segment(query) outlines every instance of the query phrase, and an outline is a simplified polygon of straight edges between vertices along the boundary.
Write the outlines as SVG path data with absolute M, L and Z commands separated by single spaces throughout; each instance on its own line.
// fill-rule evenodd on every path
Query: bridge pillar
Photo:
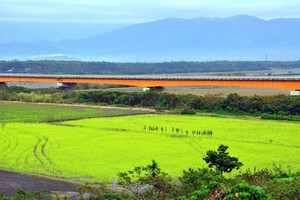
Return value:
M 57 83 L 58 88 L 61 89 L 66 90 L 70 90 L 74 88 L 77 84 L 75 83 L 64 83 L 61 82 Z
M 294 91 L 290 91 L 290 95 L 293 96 L 300 96 L 300 90 L 296 90 Z
M 145 92 L 152 91 L 162 92 L 164 89 L 165 88 L 161 86 L 158 86 L 154 87 L 149 87 L 143 88 L 144 93 Z

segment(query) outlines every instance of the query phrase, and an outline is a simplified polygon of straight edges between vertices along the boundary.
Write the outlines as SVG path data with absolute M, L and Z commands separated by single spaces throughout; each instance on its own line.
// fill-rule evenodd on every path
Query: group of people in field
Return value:
M 196 135 L 206 135 L 211 136 L 213 135 L 213 131 L 211 130 L 193 130 L 191 131 L 187 130 L 182 129 L 184 128 L 179 128 L 173 127 L 171 129 L 173 134 L 185 134 L 187 137 L 189 134 Z M 144 130 L 153 131 L 159 131 L 163 133 L 168 131 L 167 127 L 161 127 L 150 125 L 144 125 Z

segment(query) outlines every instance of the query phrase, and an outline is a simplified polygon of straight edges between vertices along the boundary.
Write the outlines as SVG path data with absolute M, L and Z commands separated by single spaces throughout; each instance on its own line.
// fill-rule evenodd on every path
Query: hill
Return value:
M 102 34 L 83 39 L 71 40 L 64 40 L 56 42 L 39 42 L 37 47 L 31 44 L 37 44 L 32 42 L 20 43 L 8 43 L 0 45 L 0 58 L 19 58 L 20 56 L 34 58 L 43 54 L 61 54 L 83 60 L 137 61 L 155 62 L 160 61 L 201 60 L 293 60 L 299 59 L 300 51 L 300 19 L 279 19 L 265 20 L 250 16 L 241 15 L 227 18 L 207 18 L 185 19 L 169 18 L 152 22 L 132 25 Z
M 134 75 L 139 74 L 160 74 L 183 73 L 194 73 L 217 72 L 249 71 L 280 69 L 286 70 L 291 69 L 300 69 L 300 61 L 267 61 L 269 62 L 261 61 L 222 61 L 200 62 L 184 62 L 186 61 L 177 62 L 142 63 L 140 62 L 133 63 L 107 62 L 93 62 L 71 61 L 48 61 L 44 60 L 40 61 L 17 61 L 0 61 L 0 73 L 26 73 L 49 74 L 100 74 L 104 75 L 113 74 L 117 75 L 118 74 Z M 288 71 L 280 73 L 289 73 Z

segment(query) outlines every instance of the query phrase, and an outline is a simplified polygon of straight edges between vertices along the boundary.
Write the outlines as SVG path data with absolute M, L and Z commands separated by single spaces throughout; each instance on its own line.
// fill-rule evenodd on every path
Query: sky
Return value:
M 263 19 L 282 18 L 300 18 L 300 0 L 0 0 L 0 21 L 37 22 L 61 22 L 84 23 L 102 23 L 106 24 L 117 23 L 139 23 L 153 21 L 169 17 L 184 18 L 206 17 L 210 18 L 217 17 L 228 17 L 243 14 L 255 16 Z

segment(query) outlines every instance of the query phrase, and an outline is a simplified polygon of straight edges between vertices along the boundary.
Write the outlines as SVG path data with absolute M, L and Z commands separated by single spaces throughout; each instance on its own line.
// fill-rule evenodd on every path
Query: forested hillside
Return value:
M 124 63 L 102 62 L 92 62 L 70 61 L 0 61 L 0 73 L 27 73 L 50 74 L 151 74 L 174 73 L 218 72 L 241 71 L 253 71 L 275 69 L 283 69 L 300 68 L 300 61 L 258 61 L 223 61 L 201 62 L 172 62 L 150 63 Z

